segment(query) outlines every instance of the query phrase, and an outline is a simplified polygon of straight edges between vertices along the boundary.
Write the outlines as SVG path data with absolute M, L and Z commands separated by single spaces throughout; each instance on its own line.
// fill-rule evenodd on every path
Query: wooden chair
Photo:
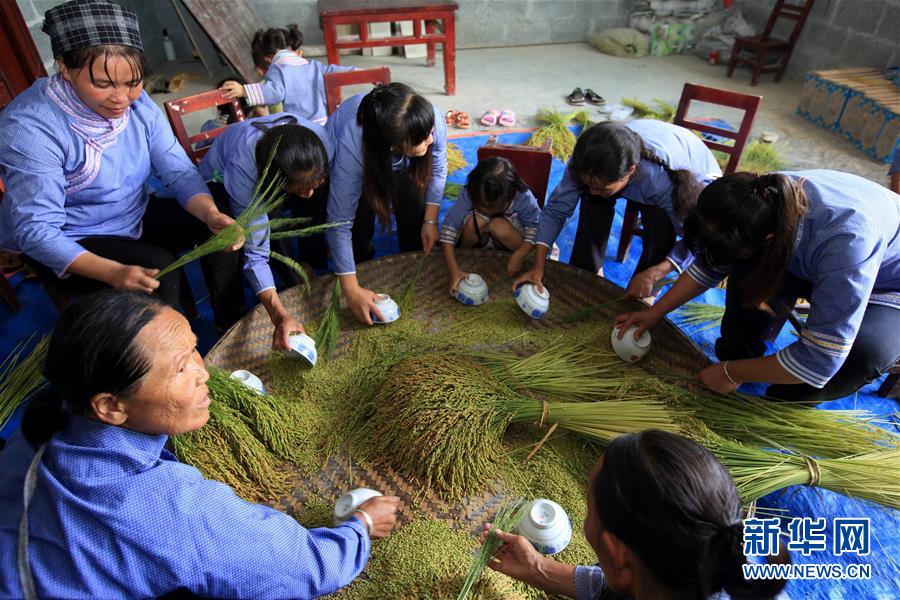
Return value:
M 740 36 L 735 39 L 727 70 L 727 76 L 731 78 L 736 64 L 747 64 L 753 68 L 751 86 L 756 86 L 762 73 L 776 72 L 775 82 L 781 81 L 795 45 L 815 0 L 804 0 L 802 4 L 790 4 L 785 0 L 777 0 L 764 29 L 762 36 Z M 779 17 L 795 21 L 792 32 L 787 40 L 770 37 Z M 774 57 L 774 62 L 769 58 Z
M 712 150 L 723 152 L 730 157 L 724 170 L 725 174 L 733 173 L 737 168 L 743 151 L 748 139 L 756 113 L 762 100 L 762 96 L 750 95 L 686 83 L 674 119 L 674 124 L 702 133 L 707 133 L 733 140 L 733 144 L 725 144 L 703 138 L 704 143 Z M 744 112 L 738 131 L 728 130 L 688 118 L 687 114 L 693 100 L 743 110 Z M 642 236 L 643 232 L 638 223 L 638 204 L 628 200 L 623 220 L 616 260 L 621 263 L 627 255 L 634 235 Z
M 7 279 L 6 275 L 0 271 L 0 296 L 13 312 L 20 310 L 22 305 L 16 294 L 14 289 Z M 5 189 L 1 178 L 0 181 L 0 201 L 1 203 Z
M 341 87 L 370 83 L 374 85 L 391 83 L 390 69 L 386 67 L 379 68 L 331 73 L 323 75 L 326 95 L 327 113 L 330 117 L 342 101 Z
M 246 118 L 238 100 L 227 100 L 223 98 L 221 92 L 216 89 L 182 98 L 168 101 L 164 103 L 166 113 L 175 135 L 180 144 L 194 163 L 198 164 L 209 148 L 209 143 L 201 147 L 195 147 L 198 143 L 212 140 L 224 131 L 224 126 L 219 128 L 194 135 L 188 135 L 183 119 L 184 115 L 227 105 L 231 116 L 231 121 L 241 121 Z
M 500 157 L 508 159 L 513 165 L 518 173 L 529 187 L 537 200 L 540 207 L 543 208 L 547 193 L 549 181 L 550 171 L 552 165 L 551 140 L 545 140 L 541 147 L 536 147 L 524 145 L 502 144 L 498 143 L 496 135 L 492 135 L 486 144 L 478 148 L 477 155 L 479 161 L 491 157 Z

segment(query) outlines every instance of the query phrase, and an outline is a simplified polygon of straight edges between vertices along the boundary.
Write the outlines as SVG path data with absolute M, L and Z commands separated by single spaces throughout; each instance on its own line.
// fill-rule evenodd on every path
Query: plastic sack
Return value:
M 648 37 L 636 30 L 628 28 L 613 28 L 591 35 L 588 41 L 591 46 L 606 54 L 624 58 L 640 58 L 648 55 L 650 46 Z

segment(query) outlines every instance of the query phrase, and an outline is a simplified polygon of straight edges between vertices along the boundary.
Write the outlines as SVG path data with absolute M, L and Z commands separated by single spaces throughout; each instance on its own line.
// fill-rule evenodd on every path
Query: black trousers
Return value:
M 92 253 L 128 265 L 135 265 L 147 268 L 161 269 L 172 263 L 180 253 L 191 249 L 212 236 L 206 225 L 185 211 L 175 199 L 152 196 L 142 220 L 142 235 L 137 241 L 119 237 L 97 236 L 80 239 L 79 244 Z M 201 259 L 200 264 L 209 291 L 217 328 L 228 328 L 244 314 L 244 299 L 239 252 L 218 252 Z M 47 281 L 68 296 L 84 295 L 108 287 L 101 281 L 74 275 L 59 280 L 50 268 L 32 259 L 28 259 L 30 266 L 37 271 L 43 281 Z M 155 294 L 168 305 L 178 308 L 181 289 L 181 272 L 176 271 L 162 278 Z
M 857 336 L 843 365 L 822 389 L 805 384 L 774 384 L 767 387 L 767 395 L 784 400 L 821 402 L 847 396 L 877 378 L 900 358 L 900 311 L 886 306 L 869 304 L 866 309 Z M 716 343 L 716 354 L 721 361 L 761 357 L 767 349 L 764 339 L 774 317 L 769 312 L 742 306 L 741 279 L 739 274 L 729 276 L 726 298 L 726 310 L 722 321 L 721 336 Z M 812 292 L 812 284 L 787 272 L 781 289 L 769 303 L 774 308 L 786 298 L 802 297 L 809 298 Z
M 584 194 L 581 199 L 578 226 L 570 260 L 570 264 L 596 274 L 603 265 L 614 216 L 615 199 Z M 642 239 L 642 252 L 634 273 L 640 272 L 663 261 L 675 244 L 676 234 L 671 220 L 664 210 L 658 207 L 640 204 L 641 221 L 644 232 Z
M 399 246 L 400 252 L 422 250 L 421 231 L 425 213 L 425 197 L 424 190 L 418 190 L 406 171 L 394 172 L 394 183 L 395 191 L 392 208 L 396 221 Z M 375 230 L 375 214 L 363 196 L 359 202 L 352 230 L 352 240 L 354 259 L 357 263 L 372 259 L 375 253 L 373 241 Z

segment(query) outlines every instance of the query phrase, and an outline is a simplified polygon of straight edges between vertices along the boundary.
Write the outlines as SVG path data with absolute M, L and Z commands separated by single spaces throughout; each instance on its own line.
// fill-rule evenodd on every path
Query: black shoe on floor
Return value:
M 589 88 L 584 91 L 584 96 L 587 101 L 592 104 L 599 106 L 605 105 L 606 101 L 603 97 L 597 94 Z
M 580 106 L 585 104 L 585 96 L 580 87 L 576 87 L 566 98 L 567 102 L 572 105 L 576 105 Z

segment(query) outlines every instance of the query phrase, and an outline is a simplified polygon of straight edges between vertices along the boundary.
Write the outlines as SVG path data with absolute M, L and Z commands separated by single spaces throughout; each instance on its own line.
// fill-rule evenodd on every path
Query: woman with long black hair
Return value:
M 774 598 L 784 588 L 786 581 L 775 579 L 745 580 L 743 568 L 747 561 L 743 551 L 742 500 L 728 471 L 709 451 L 690 440 L 668 432 L 651 430 L 619 436 L 609 444 L 590 474 L 587 495 L 588 512 L 583 531 L 598 559 L 597 566 L 574 566 L 540 555 L 526 538 L 506 532 L 496 532 L 503 542 L 489 567 L 552 594 L 559 594 L 580 600 L 598 600 L 602 598 L 667 599 L 706 599 L 724 591 L 729 598 L 746 600 Z M 778 555 L 766 558 L 769 563 L 784 564 L 790 562 L 789 554 L 782 544 Z
M 824 170 L 764 174 L 738 173 L 716 180 L 704 190 L 685 225 L 685 240 L 699 257 L 660 301 L 648 310 L 621 315 L 615 320 L 624 332 L 632 323 L 639 325 L 635 335 L 652 328 L 668 313 L 727 277 L 726 309 L 715 351 L 720 362 L 701 371 L 699 380 L 719 392 L 730 392 L 745 382 L 769 383 L 767 396 L 801 401 L 823 401 L 848 395 L 879 376 L 900 358 L 900 195 L 853 174 Z M 810 299 L 810 313 L 795 343 L 767 356 L 765 338 L 776 310 L 799 297 Z
M 439 110 L 402 82 L 376 86 L 370 93 L 356 95 L 344 101 L 325 125 L 335 142 L 335 158 L 331 177 L 327 210 L 328 222 L 343 223 L 330 229 L 326 236 L 344 297 L 353 314 L 361 322 L 372 325 L 372 315 L 382 318 L 374 303 L 375 293 L 361 286 L 356 277 L 356 262 L 372 259 L 375 251 L 372 243 L 376 220 L 383 229 L 388 229 L 392 215 L 396 220 L 399 249 L 403 252 L 423 249 L 429 253 L 438 239 L 437 219 L 447 175 L 446 123 Z
M 310 219 L 309 226 L 324 223 L 329 167 L 333 154 L 332 140 L 323 127 L 298 115 L 287 113 L 278 113 L 232 124 L 214 140 L 199 166 L 200 173 L 209 181 L 214 193 L 221 194 L 235 216 L 242 214 L 250 204 L 258 183 L 263 191 L 273 182 L 283 181 L 285 202 L 278 215 Z M 269 241 L 268 218 L 264 216 L 249 224 L 257 230 L 251 233 L 243 249 L 243 266 L 246 279 L 267 312 L 274 327 L 273 349 L 288 350 L 290 334 L 304 332 L 302 324 L 285 309 L 277 294 L 270 257 L 270 248 L 292 259 L 296 257 L 316 267 L 324 268 L 326 250 L 323 234 L 300 239 L 296 254 L 291 240 Z M 288 268 L 278 270 L 284 284 L 296 283 L 295 274 Z M 268 166 L 268 180 L 259 181 Z
M 627 289 L 628 297 L 647 298 L 653 296 L 653 285 L 673 271 L 681 272 L 690 265 L 694 256 L 677 236 L 683 233 L 683 222 L 706 182 L 722 173 L 712 153 L 694 133 L 676 125 L 654 120 L 637 120 L 625 124 L 610 122 L 599 123 L 585 130 L 579 138 L 561 181 L 549 198 L 542 212 L 536 240 L 536 265 L 516 280 L 513 288 L 527 281 L 541 286 L 546 257 L 568 218 L 572 216 L 580 203 L 578 227 L 570 261 L 575 266 L 597 274 L 602 269 L 617 198 L 624 198 L 639 204 L 643 229 L 643 251 Z

